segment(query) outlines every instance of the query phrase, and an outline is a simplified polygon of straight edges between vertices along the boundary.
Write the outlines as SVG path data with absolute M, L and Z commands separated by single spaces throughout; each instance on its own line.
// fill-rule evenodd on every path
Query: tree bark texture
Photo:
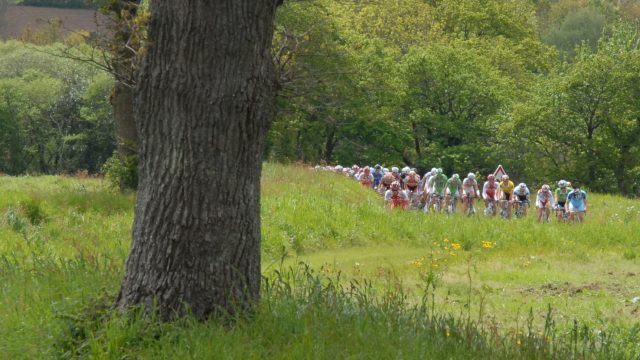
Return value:
M 137 15 L 140 0 L 120 0 L 118 1 L 111 1 L 107 7 L 108 12 L 113 20 L 110 26 L 112 36 L 110 48 L 112 53 L 111 65 L 116 75 L 116 79 L 113 92 L 110 101 L 112 106 L 118 144 L 118 152 L 124 156 L 138 155 L 138 139 L 135 121 L 134 104 L 134 89 L 132 88 L 136 81 L 137 69 L 137 52 L 139 48 L 139 42 L 132 42 L 134 31 L 131 24 Z
M 134 93 L 133 89 L 120 81 L 116 81 L 110 101 L 113 109 L 113 114 L 116 131 L 116 135 L 118 143 L 118 152 L 126 156 L 138 154 L 138 139 L 135 121 L 134 106 Z
M 182 314 L 187 308 L 201 320 L 217 314 L 244 311 L 258 301 L 261 280 L 260 265 L 260 181 L 263 149 L 267 130 L 273 118 L 276 86 L 272 60 L 270 52 L 277 0 L 173 0 L 151 2 L 148 52 L 142 66 L 136 92 L 136 121 L 140 143 L 140 176 L 133 229 L 133 240 L 117 304 L 121 308 L 140 305 L 149 310 L 154 308 L 161 319 L 169 320 Z

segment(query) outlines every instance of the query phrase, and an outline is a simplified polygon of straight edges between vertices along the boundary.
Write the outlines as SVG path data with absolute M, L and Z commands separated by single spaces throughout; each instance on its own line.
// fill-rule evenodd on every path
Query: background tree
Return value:
M 12 174 L 74 172 L 81 169 L 96 173 L 115 148 L 111 110 L 108 104 L 108 93 L 104 89 L 112 84 L 112 79 L 95 67 L 65 58 L 52 55 L 64 47 L 60 44 L 35 47 L 27 47 L 16 42 L 0 44 L 0 103 L 2 123 L 6 131 L 2 152 L 6 155 L 0 163 L 0 171 Z M 85 45 L 84 50 L 90 51 Z
M 443 46 L 432 46 L 422 50 L 417 50 L 406 59 L 404 99 L 405 116 L 411 120 L 416 146 L 421 145 L 422 151 L 416 147 L 416 152 L 420 153 L 422 167 L 443 166 L 447 172 L 489 168 L 494 165 L 484 163 L 484 159 L 490 159 L 491 144 L 495 141 L 496 124 L 494 120 L 507 98 L 504 94 L 509 91 L 510 85 L 490 63 L 487 59 L 467 49 L 454 48 Z
M 575 56 L 575 48 L 584 42 L 588 46 L 595 51 L 599 40 L 601 36 L 606 23 L 606 17 L 596 8 L 589 7 L 587 8 L 580 8 L 568 14 L 559 26 L 550 30 L 543 38 L 546 42 L 555 46 L 563 56 L 570 58 Z

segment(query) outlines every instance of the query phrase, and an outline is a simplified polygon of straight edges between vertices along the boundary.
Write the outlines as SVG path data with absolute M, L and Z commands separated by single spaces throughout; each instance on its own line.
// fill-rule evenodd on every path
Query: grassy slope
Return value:
M 384 210 L 377 195 L 364 191 L 356 184 L 333 174 L 315 173 L 302 168 L 267 165 L 264 170 L 263 193 L 264 271 L 269 275 L 285 249 L 288 264 L 303 258 L 321 273 L 332 275 L 339 271 L 360 280 L 367 277 L 379 285 L 397 277 L 404 282 L 410 302 L 417 301 L 423 274 L 433 273 L 442 279 L 437 286 L 437 309 L 462 313 L 471 288 L 473 317 L 479 317 L 479 298 L 484 298 L 485 318 L 495 317 L 497 323 L 513 326 L 533 306 L 537 315 L 551 302 L 561 321 L 575 317 L 628 324 L 634 321 L 638 306 L 629 301 L 639 287 L 640 264 L 636 254 L 640 252 L 640 207 L 636 202 L 608 196 L 592 196 L 588 222 L 580 226 L 557 224 L 540 225 L 531 220 L 505 222 L 493 219 L 433 216 Z M 99 181 L 55 177 L 5 178 L 0 178 L 0 291 L 0 358 L 52 356 L 61 331 L 73 332 L 79 308 L 102 296 L 113 296 L 122 275 L 132 217 L 133 197 L 110 194 Z M 162 331 L 161 339 L 175 339 L 169 343 L 143 337 L 147 330 L 113 320 L 86 345 L 96 357 L 142 356 L 157 357 L 204 356 L 223 353 L 227 357 L 328 357 L 340 353 L 360 357 L 383 354 L 391 355 L 401 347 L 416 357 L 426 353 L 459 351 L 469 357 L 474 352 L 458 347 L 455 342 L 437 346 L 438 338 L 427 332 L 407 334 L 370 319 L 330 317 L 322 306 L 300 316 L 299 304 L 266 300 L 264 305 L 286 314 L 275 318 L 277 311 L 260 312 L 252 323 L 230 332 L 215 324 L 190 324 Z M 39 210 L 47 219 L 37 226 L 29 223 L 29 212 L 37 221 Z M 443 249 L 453 242 L 461 244 L 462 250 Z M 429 259 L 432 251 L 439 267 L 434 271 Z M 496 243 L 491 249 L 482 249 L 482 240 Z M 468 285 L 467 264 L 471 264 L 472 285 Z
M 523 322 L 532 308 L 541 316 L 546 313 L 549 303 L 553 306 L 556 319 L 568 324 L 575 318 L 594 322 L 636 323 L 640 304 L 630 302 L 640 291 L 640 202 L 613 196 L 589 194 L 590 210 L 585 224 L 538 224 L 532 215 L 523 220 L 505 221 L 494 219 L 439 216 L 393 211 L 382 208 L 380 199 L 373 193 L 363 192 L 359 185 L 332 174 L 314 174 L 304 169 L 271 167 L 268 174 L 288 177 L 287 183 L 267 183 L 266 194 L 290 191 L 287 197 L 267 197 L 263 203 L 265 214 L 278 213 L 277 220 L 266 221 L 264 233 L 271 245 L 281 244 L 297 251 L 296 261 L 302 260 L 330 272 L 340 271 L 350 276 L 384 280 L 389 272 L 400 278 L 417 299 L 420 295 L 421 275 L 427 270 L 430 256 L 440 259 L 439 272 L 443 279 L 439 293 L 442 309 L 457 312 L 468 299 L 470 274 L 473 299 L 483 298 L 486 312 L 500 323 L 510 325 Z M 461 244 L 461 251 L 454 251 L 446 244 L 455 243 Z M 491 241 L 492 249 L 483 249 L 482 241 Z M 478 315 L 480 303 L 475 301 L 473 312 Z M 424 257 L 421 265 L 415 262 Z

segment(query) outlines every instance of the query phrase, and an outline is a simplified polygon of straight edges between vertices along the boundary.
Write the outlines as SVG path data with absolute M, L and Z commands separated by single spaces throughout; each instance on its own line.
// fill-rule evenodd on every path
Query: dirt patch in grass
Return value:
M 598 282 L 579 285 L 574 285 L 567 282 L 562 283 L 549 283 L 535 287 L 528 287 L 520 290 L 521 293 L 525 294 L 529 294 L 549 296 L 576 296 L 592 292 L 604 291 L 605 292 L 619 294 L 625 294 L 626 290 L 620 284 L 614 283 L 603 284 Z

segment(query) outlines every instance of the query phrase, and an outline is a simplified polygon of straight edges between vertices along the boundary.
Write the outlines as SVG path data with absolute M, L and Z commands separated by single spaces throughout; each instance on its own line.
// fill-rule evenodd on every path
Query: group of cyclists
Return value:
M 484 214 L 488 216 L 494 216 L 500 213 L 503 218 L 511 218 L 513 213 L 518 217 L 525 217 L 529 208 L 531 192 L 525 183 L 515 184 L 505 173 L 498 180 L 494 174 L 489 174 L 480 190 L 475 174 L 471 172 L 462 180 L 458 174 L 447 177 L 441 168 L 433 168 L 421 177 L 416 170 L 406 167 L 401 170 L 394 166 L 390 170 L 378 164 L 372 168 L 368 166 L 360 167 L 356 165 L 349 167 L 336 166 L 316 167 L 316 169 L 322 169 L 340 173 L 353 178 L 366 187 L 374 189 L 384 197 L 385 206 L 402 209 L 416 209 L 426 212 L 439 212 L 443 210 L 449 214 L 455 214 L 458 202 L 463 202 L 465 214 L 474 215 L 476 199 L 482 199 L 485 205 Z M 538 222 L 548 222 L 553 208 L 559 221 L 583 221 L 587 210 L 587 193 L 577 185 L 561 179 L 553 193 L 549 184 L 544 184 L 536 192 L 535 204 Z

